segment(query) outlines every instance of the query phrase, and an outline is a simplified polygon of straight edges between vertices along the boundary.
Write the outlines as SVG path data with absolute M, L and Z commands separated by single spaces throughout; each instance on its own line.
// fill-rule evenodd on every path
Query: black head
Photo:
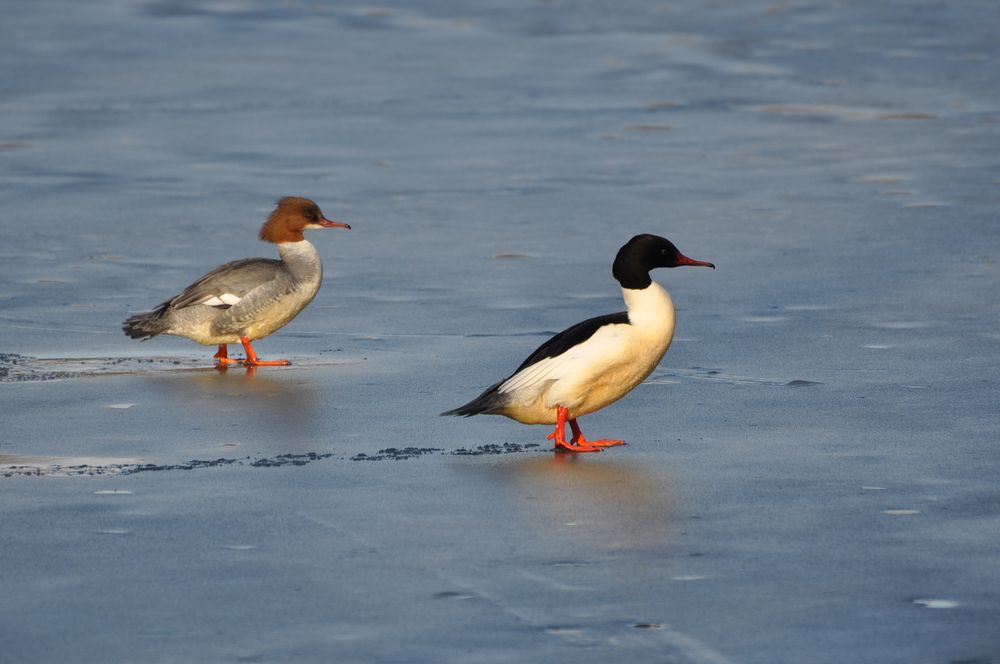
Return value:
M 613 265 L 612 274 L 623 288 L 640 289 L 648 287 L 652 283 L 648 273 L 654 268 L 671 268 L 681 266 L 702 266 L 715 268 L 714 264 L 691 259 L 681 254 L 670 241 L 662 237 L 650 234 L 642 234 L 634 237 L 619 250 Z

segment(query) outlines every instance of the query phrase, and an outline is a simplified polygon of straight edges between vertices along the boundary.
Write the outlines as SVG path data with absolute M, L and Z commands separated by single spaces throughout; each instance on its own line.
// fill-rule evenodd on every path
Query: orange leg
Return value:
M 223 367 L 232 364 L 239 364 L 243 362 L 243 360 L 238 358 L 228 358 L 228 349 L 226 344 L 220 344 L 217 352 L 213 357 L 218 360 L 219 365 Z
M 247 337 L 241 337 L 241 342 L 244 348 L 246 355 L 245 366 L 251 367 L 260 366 L 282 366 L 291 365 L 290 361 L 286 359 L 265 361 L 258 358 L 251 344 L 251 340 Z
M 624 445 L 624 441 L 618 440 L 603 439 L 595 441 L 590 441 L 586 440 L 575 418 L 568 420 L 573 433 L 571 443 L 582 446 L 600 449 L 600 448 L 613 446 Z
M 601 446 L 593 446 L 583 439 L 582 444 L 577 442 L 578 437 L 582 440 L 582 436 L 578 436 L 579 430 L 575 424 L 575 419 L 569 420 L 574 432 L 574 437 L 569 443 L 565 439 L 565 427 L 568 417 L 568 410 L 560 405 L 557 409 L 557 422 L 554 432 L 546 438 L 550 440 L 554 440 L 556 452 L 571 452 L 575 453 L 584 452 L 597 452 L 602 451 Z

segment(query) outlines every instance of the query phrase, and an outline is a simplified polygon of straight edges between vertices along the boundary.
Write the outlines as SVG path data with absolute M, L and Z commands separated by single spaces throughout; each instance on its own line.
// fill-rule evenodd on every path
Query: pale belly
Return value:
M 203 345 L 215 345 L 239 343 L 243 336 L 255 341 L 268 336 L 285 325 L 297 316 L 311 301 L 316 294 L 315 290 L 311 292 L 303 291 L 290 293 L 270 306 L 259 309 L 243 320 L 232 320 L 232 309 L 222 310 L 205 305 L 197 305 L 175 312 L 173 324 L 166 334 L 185 337 Z
M 656 367 L 669 346 L 670 339 L 623 353 L 623 360 L 599 370 L 583 371 L 575 377 L 565 377 L 551 382 L 529 401 L 513 402 L 498 413 L 525 424 L 555 424 L 557 420 L 557 407 L 567 407 L 569 420 L 595 412 L 617 401 L 641 383 Z
M 246 336 L 252 340 L 266 337 L 279 329 L 291 321 L 308 303 L 308 301 L 302 303 L 293 310 L 290 310 L 286 307 L 275 307 L 264 312 L 259 316 L 255 317 L 251 324 L 246 327 L 242 336 Z

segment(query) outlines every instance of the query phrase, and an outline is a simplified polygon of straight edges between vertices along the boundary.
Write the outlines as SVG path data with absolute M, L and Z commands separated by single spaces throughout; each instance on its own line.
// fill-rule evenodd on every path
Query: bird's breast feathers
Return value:
M 543 358 L 522 368 L 499 386 L 498 392 L 507 396 L 508 404 L 503 413 L 524 422 L 546 423 L 557 405 L 567 407 L 573 417 L 588 414 L 613 403 L 640 383 L 653 371 L 669 347 L 673 336 L 674 320 L 672 303 L 665 291 L 655 285 L 644 292 L 626 293 L 626 301 L 629 306 L 628 322 L 603 324 L 590 337 L 555 356 Z
M 626 391 L 644 378 L 659 362 L 670 343 L 670 337 L 653 338 L 631 324 L 614 324 L 603 327 L 587 340 L 554 357 L 545 358 L 519 371 L 499 386 L 499 392 L 509 394 L 517 401 L 532 400 L 542 392 L 546 392 L 550 402 L 555 395 L 569 392 L 576 393 L 607 383 L 612 385 L 627 384 Z

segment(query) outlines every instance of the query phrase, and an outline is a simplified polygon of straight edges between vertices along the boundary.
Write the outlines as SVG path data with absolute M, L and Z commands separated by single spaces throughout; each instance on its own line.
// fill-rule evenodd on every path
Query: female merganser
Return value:
M 251 258 L 232 261 L 216 268 L 152 311 L 132 316 L 124 322 L 122 329 L 129 337 L 146 339 L 162 334 L 182 336 L 205 345 L 219 345 L 215 356 L 220 365 L 243 363 L 247 366 L 289 365 L 288 359 L 265 361 L 258 358 L 250 342 L 266 337 L 292 320 L 317 295 L 322 279 L 322 262 L 314 246 L 303 238 L 303 230 L 331 227 L 351 229 L 348 224 L 326 219 L 316 202 L 305 198 L 286 197 L 281 199 L 260 230 L 259 239 L 276 244 L 281 259 Z M 242 343 L 246 359 L 228 358 L 227 343 Z
M 635 236 L 618 251 L 612 270 L 613 277 L 620 283 L 627 311 L 592 318 L 579 323 L 554 336 L 533 352 L 512 375 L 488 388 L 475 400 L 441 415 L 470 416 L 480 414 L 499 414 L 526 424 L 555 424 L 555 431 L 547 438 L 555 441 L 555 449 L 576 452 L 600 451 L 604 447 L 624 444 L 621 440 L 586 440 L 576 422 L 577 418 L 596 411 L 616 401 L 644 380 L 658 364 L 671 343 L 675 322 L 675 310 L 668 292 L 650 279 L 649 272 L 658 267 L 696 266 L 715 267 L 712 263 L 693 260 L 681 254 L 671 242 L 659 236 L 644 234 Z M 565 425 L 568 420 L 573 436 L 568 443 L 565 438 Z

